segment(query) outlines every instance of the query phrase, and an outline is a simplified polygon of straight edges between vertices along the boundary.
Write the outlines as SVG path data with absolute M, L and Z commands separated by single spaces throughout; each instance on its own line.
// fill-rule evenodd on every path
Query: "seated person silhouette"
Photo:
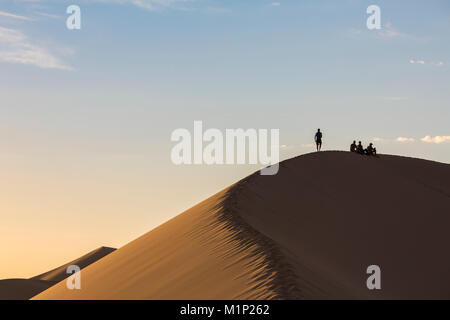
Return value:
M 363 155 L 364 153 L 364 149 L 361 143 L 361 141 L 358 142 L 360 143 L 358 143 L 356 152 Z
M 371 156 L 375 155 L 374 152 L 373 144 L 371 142 L 365 151 L 365 154 Z
M 353 141 L 353 142 L 350 147 L 350 152 L 357 152 L 357 148 L 356 141 Z

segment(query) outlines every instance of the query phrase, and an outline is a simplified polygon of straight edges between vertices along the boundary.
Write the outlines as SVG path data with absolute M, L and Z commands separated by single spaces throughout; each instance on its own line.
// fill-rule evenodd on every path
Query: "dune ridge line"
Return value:
M 229 187 L 220 203 L 221 207 L 218 211 L 218 222 L 223 223 L 227 229 L 232 230 L 231 239 L 240 243 L 237 247 L 239 252 L 244 252 L 250 249 L 251 253 L 246 254 L 250 256 L 254 256 L 258 262 L 253 267 L 261 270 L 254 277 L 255 282 L 260 286 L 265 286 L 273 292 L 272 299 L 299 299 L 303 297 L 297 283 L 298 277 L 290 263 L 283 253 L 281 247 L 272 239 L 266 236 L 251 226 L 239 213 L 239 206 L 237 200 L 240 192 L 255 176 L 260 175 L 258 171 Z M 246 296 L 249 292 L 247 292 L 240 297 Z M 250 287 L 248 291 L 254 289 Z

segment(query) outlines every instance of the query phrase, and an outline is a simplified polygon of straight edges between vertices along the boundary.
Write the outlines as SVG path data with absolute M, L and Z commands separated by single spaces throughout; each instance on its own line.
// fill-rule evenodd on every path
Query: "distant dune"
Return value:
M 57 283 L 52 281 L 29 279 L 6 279 L 4 280 L 0 280 L 0 300 L 27 300 Z
M 100 247 L 79 258 L 68 263 L 43 274 L 27 279 L 10 279 L 0 280 L 0 300 L 26 300 L 45 290 L 68 277 L 69 276 L 66 272 L 68 266 L 72 265 L 76 265 L 81 269 L 82 269 L 112 252 L 117 249 L 106 247 Z
M 322 152 L 304 155 L 282 162 L 278 174 L 274 176 L 262 176 L 256 173 L 231 186 L 82 270 L 82 290 L 68 290 L 63 281 L 37 295 L 34 299 L 329 299 L 344 298 L 367 299 L 450 298 L 450 231 L 450 165 L 405 157 L 382 155 L 378 158 L 363 156 L 346 152 Z M 368 290 L 366 286 L 366 268 L 373 264 L 381 266 L 381 290 Z
M 39 275 L 30 279 L 34 279 L 52 281 L 58 282 L 68 277 L 67 271 L 67 267 L 71 265 L 77 265 L 80 269 L 84 269 L 84 268 L 116 250 L 115 248 L 105 247 L 104 246 L 94 250 L 79 258 L 59 267 L 45 273 Z

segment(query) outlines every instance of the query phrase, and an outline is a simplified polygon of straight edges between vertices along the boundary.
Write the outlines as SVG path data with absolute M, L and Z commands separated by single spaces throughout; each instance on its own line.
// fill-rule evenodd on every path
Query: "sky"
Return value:
M 280 130 L 280 156 L 282 160 L 313 151 L 313 137 L 317 127 L 323 130 L 323 150 L 347 150 L 354 139 L 374 143 L 380 153 L 403 155 L 450 163 L 450 2 L 446 0 L 415 1 L 313 0 L 266 1 L 262 0 L 79 0 L 63 1 L 41 0 L 1 0 L 0 8 L 0 278 L 31 277 L 72 260 L 100 246 L 120 247 L 192 206 L 258 169 L 250 165 L 174 165 L 171 161 L 171 133 L 178 128 L 193 129 L 194 120 L 202 120 L 205 128 L 260 128 Z M 81 30 L 69 30 L 66 26 L 67 6 L 77 4 L 81 10 Z M 368 6 L 374 4 L 381 8 L 381 30 L 369 30 L 366 25 Z

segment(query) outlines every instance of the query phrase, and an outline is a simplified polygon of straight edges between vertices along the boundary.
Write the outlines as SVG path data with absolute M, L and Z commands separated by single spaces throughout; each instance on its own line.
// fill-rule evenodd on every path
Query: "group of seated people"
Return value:
M 350 151 L 353 152 L 363 155 L 377 156 L 376 155 L 376 149 L 373 145 L 371 142 L 368 147 L 365 150 L 360 140 L 357 146 L 356 141 L 353 141 L 353 142 L 350 147 Z

